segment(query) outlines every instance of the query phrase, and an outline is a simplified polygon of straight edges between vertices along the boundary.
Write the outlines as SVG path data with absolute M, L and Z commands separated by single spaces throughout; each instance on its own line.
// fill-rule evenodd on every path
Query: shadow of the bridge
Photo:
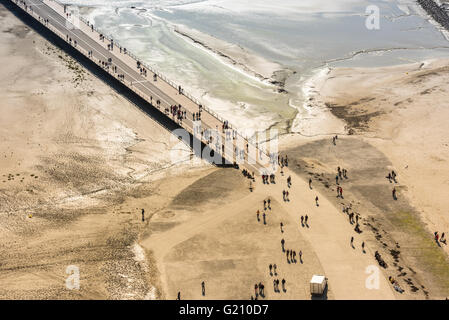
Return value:
M 182 127 L 149 102 L 141 97 L 130 89 L 127 86 L 100 67 L 69 44 L 44 26 L 38 21 L 19 8 L 9 0 L 0 0 L 0 4 L 10 11 L 16 17 L 31 28 L 37 33 L 48 41 L 68 54 L 85 68 L 92 74 L 110 87 L 119 94 L 137 107 L 147 115 L 172 134 L 177 129 L 183 129 Z M 220 161 L 212 161 L 209 159 L 215 159 L 214 155 L 215 151 L 194 136 L 186 130 L 190 136 L 189 143 L 183 139 L 177 138 L 188 146 L 193 152 L 195 156 L 203 158 L 210 163 L 218 167 L 223 167 L 230 168 L 235 166 L 228 163 L 222 155 L 219 155 Z M 193 146 L 201 145 L 200 149 Z M 210 157 L 203 157 L 203 155 L 210 155 Z

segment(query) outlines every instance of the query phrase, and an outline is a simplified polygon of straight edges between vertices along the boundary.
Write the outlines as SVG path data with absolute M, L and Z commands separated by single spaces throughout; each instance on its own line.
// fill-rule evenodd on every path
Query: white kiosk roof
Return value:
M 310 283 L 314 283 L 321 284 L 325 281 L 325 276 L 315 275 L 313 275 L 313 276 Z

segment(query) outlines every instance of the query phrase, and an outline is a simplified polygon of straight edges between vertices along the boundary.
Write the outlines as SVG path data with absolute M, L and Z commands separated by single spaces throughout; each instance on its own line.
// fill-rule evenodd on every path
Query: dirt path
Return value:
M 286 238 L 286 248 L 292 248 L 298 252 L 302 248 L 309 247 L 311 252 L 305 259 L 305 264 L 314 259 L 309 256 L 315 255 L 318 257 L 314 263 L 317 274 L 322 266 L 324 273 L 329 279 L 331 296 L 337 299 L 394 299 L 395 297 L 384 275 L 380 272 L 380 284 L 378 290 L 370 290 L 366 288 L 365 283 L 369 275 L 365 272 L 368 267 L 377 265 L 371 248 L 366 248 L 366 254 L 362 253 L 360 246 L 361 241 L 349 224 L 346 217 L 319 193 L 315 190 L 310 190 L 307 183 L 297 175 L 284 167 L 284 177 L 278 177 L 277 184 L 263 185 L 260 180 L 256 180 L 254 192 L 226 205 L 207 211 L 196 209 L 203 212 L 200 217 L 181 224 L 166 232 L 153 234 L 142 242 L 143 246 L 154 252 L 163 280 L 163 287 L 165 292 L 171 291 L 169 282 L 174 275 L 167 273 L 167 267 L 174 259 L 179 262 L 182 258 L 190 259 L 189 255 L 195 255 L 195 249 L 186 245 L 193 239 L 197 238 L 195 243 L 199 246 L 198 241 L 206 242 L 207 234 L 223 229 L 225 224 L 244 214 L 254 222 L 256 210 L 260 208 L 262 220 L 262 210 L 261 206 L 263 199 L 272 198 L 273 212 L 282 213 L 278 221 L 283 221 L 284 225 L 288 225 L 283 234 L 279 233 L 279 222 L 274 227 L 277 231 L 265 235 L 264 241 L 273 243 L 271 251 L 267 248 L 264 254 L 277 256 L 278 265 L 282 265 L 285 257 L 281 250 L 280 239 Z M 290 298 L 297 298 L 301 290 L 301 298 L 308 298 L 308 279 L 302 279 L 297 291 L 291 294 Z M 290 202 L 283 202 L 282 197 L 282 190 L 287 189 L 286 178 L 290 174 L 294 183 L 290 190 Z M 310 228 L 300 228 L 300 216 L 308 213 Z M 207 252 L 206 256 L 213 256 L 217 259 L 214 249 L 206 244 L 201 244 Z M 296 278 L 297 271 L 288 270 L 282 275 L 288 276 L 290 281 Z M 354 236 L 356 249 L 350 248 L 350 236 Z M 315 206 L 314 198 L 317 194 L 320 199 L 320 207 Z M 305 239 L 302 244 L 298 247 L 296 236 Z M 271 211 L 267 216 L 270 225 L 274 219 Z M 179 252 L 179 247 L 185 248 L 181 251 L 183 257 L 175 256 L 175 252 Z M 241 258 L 245 257 L 248 253 L 243 250 Z M 256 223 L 252 222 L 249 228 L 253 228 Z M 235 237 L 236 245 L 240 242 Z M 173 296 L 167 298 L 176 298 L 173 292 Z M 191 252 L 184 252 L 190 248 Z M 211 239 L 211 247 L 214 240 Z M 230 236 L 234 234 L 232 230 Z

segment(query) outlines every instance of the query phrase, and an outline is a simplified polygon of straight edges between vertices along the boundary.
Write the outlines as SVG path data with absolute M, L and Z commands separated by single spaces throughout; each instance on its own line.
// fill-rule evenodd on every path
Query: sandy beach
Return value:
M 290 134 L 280 137 L 280 154 L 288 156 L 289 164 L 276 177 L 276 184 L 264 184 L 258 176 L 250 189 L 250 182 L 238 169 L 216 167 L 201 161 L 190 161 L 192 152 L 155 120 L 91 73 L 72 57 L 45 39 L 2 5 L 0 9 L 0 55 L 3 73 L 0 83 L 0 177 L 0 299 L 176 299 L 179 292 L 182 299 L 250 299 L 255 297 L 254 284 L 263 283 L 265 287 L 264 299 L 311 299 L 309 282 L 313 274 L 323 274 L 330 280 L 326 299 L 443 299 L 449 296 L 449 248 L 443 243 L 437 244 L 433 238 L 434 231 L 449 233 L 449 216 L 447 209 L 449 137 L 445 121 L 449 115 L 447 85 L 449 81 L 448 60 L 435 60 L 384 68 L 334 68 L 314 79 L 311 108 L 326 109 L 327 119 L 321 119 L 315 135 Z M 80 288 L 72 291 L 65 286 L 69 265 L 80 269 Z M 341 180 L 344 198 L 337 198 L 335 179 L 338 167 L 348 169 L 348 178 Z M 356 232 L 343 208 L 349 205 L 359 214 L 361 232 Z M 379 270 L 377 286 L 373 289 L 366 284 L 373 266 Z M 302 251 L 302 258 L 289 259 L 282 249 L 282 239 L 286 250 Z M 277 279 L 286 281 L 285 290 L 274 292 L 272 282 Z M 389 267 L 381 268 L 373 255 L 378 251 Z M 169 154 L 175 148 L 181 148 L 179 160 L 174 163 Z M 389 182 L 386 176 L 391 169 L 397 173 L 397 183 Z M 404 291 L 400 294 L 388 280 L 392 276 Z M 331 133 L 336 127 L 338 138 L 334 146 Z M 277 274 L 270 274 L 269 265 L 277 264 Z M 289 190 L 289 201 L 283 201 L 283 190 Z M 394 186 L 399 193 L 395 201 L 391 195 Z M 271 200 L 271 207 L 264 209 L 263 200 Z M 308 223 L 301 225 L 301 216 L 309 217 Z M 292 177 L 292 186 L 287 185 L 286 177 Z M 203 280 L 206 288 L 205 296 L 201 290 Z M 144 208 L 145 220 L 140 216 Z

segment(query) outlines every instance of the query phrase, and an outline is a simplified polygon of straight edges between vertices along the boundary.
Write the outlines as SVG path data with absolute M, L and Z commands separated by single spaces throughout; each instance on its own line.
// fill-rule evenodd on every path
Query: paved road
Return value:
M 124 48 L 120 48 L 115 42 L 112 47 L 113 42 L 107 38 L 101 38 L 102 34 L 93 27 L 88 22 L 82 21 L 68 14 L 63 5 L 53 0 L 11 0 L 56 34 L 113 76 L 119 79 L 129 88 L 163 112 L 172 105 L 181 105 L 183 110 L 187 112 L 187 117 L 180 122 L 170 115 L 165 113 L 193 135 L 195 126 L 200 126 L 200 130 L 218 130 L 218 135 L 209 146 L 225 157 L 230 162 L 239 161 L 235 156 L 234 151 L 236 146 L 245 153 L 245 161 L 239 165 L 251 172 L 259 173 L 270 168 L 269 157 L 266 152 L 258 149 L 240 135 L 224 144 L 224 152 L 222 143 L 216 144 L 216 140 L 226 141 L 226 136 L 222 129 L 223 121 L 219 117 L 204 109 L 201 115 L 201 121 L 193 122 L 193 114 L 199 111 L 198 103 L 189 98 L 184 94 L 180 94 L 176 85 L 172 84 L 158 76 L 154 81 L 154 73 L 148 69 L 144 75 L 137 66 L 137 60 Z M 204 136 L 200 136 L 201 141 L 208 143 Z M 124 75 L 121 80 L 118 75 Z M 160 104 L 155 102 L 160 100 Z

